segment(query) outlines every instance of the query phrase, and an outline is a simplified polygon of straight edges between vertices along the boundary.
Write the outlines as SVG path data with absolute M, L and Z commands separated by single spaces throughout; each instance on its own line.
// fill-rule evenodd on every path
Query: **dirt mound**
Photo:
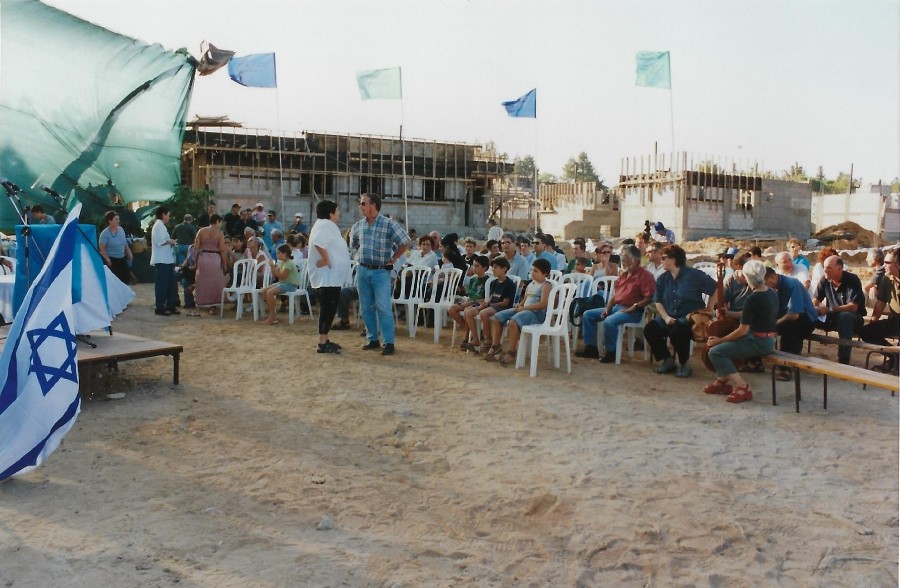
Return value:
M 870 231 L 851 221 L 847 221 L 842 223 L 826 227 L 814 234 L 813 237 L 824 243 L 829 244 L 834 247 L 840 249 L 854 249 L 874 247 L 878 244 L 877 236 L 874 232 Z

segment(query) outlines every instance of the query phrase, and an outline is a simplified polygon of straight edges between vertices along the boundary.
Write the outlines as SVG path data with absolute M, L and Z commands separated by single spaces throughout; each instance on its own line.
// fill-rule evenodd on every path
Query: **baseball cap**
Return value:
M 299 212 L 294 215 L 296 219 L 297 218 L 304 218 L 304 214 L 300 212 Z

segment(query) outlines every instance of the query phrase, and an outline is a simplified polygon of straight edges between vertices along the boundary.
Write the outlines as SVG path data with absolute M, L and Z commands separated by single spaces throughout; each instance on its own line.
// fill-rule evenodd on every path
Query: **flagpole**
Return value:
M 284 202 L 283 164 L 283 148 L 282 131 L 280 123 L 280 104 L 277 80 L 277 67 L 275 67 L 276 82 L 275 87 L 276 111 L 276 122 L 278 133 L 278 149 L 279 171 L 280 203 L 280 211 L 283 227 L 286 220 Z M 273 53 L 273 64 L 274 66 L 275 56 Z
M 405 145 L 403 137 L 403 105 L 402 82 L 402 66 L 399 71 L 401 95 L 400 100 L 400 134 L 401 146 L 402 168 L 402 192 L 404 203 L 404 222 L 407 233 L 409 232 L 408 195 L 407 197 L 406 176 Z

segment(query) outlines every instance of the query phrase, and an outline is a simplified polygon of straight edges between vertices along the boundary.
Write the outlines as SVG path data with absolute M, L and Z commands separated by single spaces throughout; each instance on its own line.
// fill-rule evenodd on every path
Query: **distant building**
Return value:
M 734 168 L 728 173 L 715 164 L 691 166 L 685 164 L 687 155 L 682 153 L 673 166 L 670 158 L 667 166 L 664 157 L 654 163 L 654 155 L 639 162 L 635 159 L 623 161 L 617 191 L 621 216 L 621 235 L 632 236 L 642 231 L 646 220 L 653 222 L 660 221 L 675 232 L 678 241 L 694 240 L 712 236 L 744 237 L 755 236 L 792 236 L 805 237 L 811 234 L 811 191 L 808 183 L 773 179 L 755 170 L 741 171 Z
M 233 202 L 252 207 L 257 201 L 277 211 L 283 219 L 301 211 L 311 220 L 315 220 L 315 204 L 326 198 L 336 201 L 341 209 L 341 225 L 346 227 L 361 217 L 357 204 L 360 193 L 371 191 L 383 195 L 383 212 L 408 221 L 408 225 L 421 230 L 466 231 L 469 226 L 473 235 L 484 232 L 484 224 L 489 215 L 490 191 L 494 180 L 512 172 L 514 165 L 495 153 L 485 151 L 478 145 L 376 136 L 303 132 L 281 135 L 233 126 L 208 126 L 201 120 L 188 124 L 184 137 L 182 164 L 182 183 L 194 189 L 214 190 L 220 211 L 225 213 Z M 404 208 L 403 189 L 404 161 L 405 165 L 408 211 Z

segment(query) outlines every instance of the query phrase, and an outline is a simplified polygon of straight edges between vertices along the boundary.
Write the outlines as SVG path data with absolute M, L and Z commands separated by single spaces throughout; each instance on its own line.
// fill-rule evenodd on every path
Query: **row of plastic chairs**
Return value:
M 220 318 L 224 313 L 224 305 L 227 297 L 233 296 L 236 302 L 236 320 L 240 320 L 243 316 L 245 295 L 250 296 L 254 320 L 258 320 L 261 305 L 260 294 L 262 290 L 272 284 L 271 264 L 266 260 L 258 261 L 251 259 L 243 259 L 237 261 L 233 267 L 231 285 L 223 288 L 221 297 L 220 310 Z M 298 271 L 300 278 L 300 286 L 293 292 L 283 295 L 288 298 L 289 306 L 289 324 L 293 324 L 297 314 L 296 298 L 300 296 L 305 297 L 312 317 L 312 308 L 309 290 L 309 282 L 306 259 L 298 262 Z M 257 287 L 257 275 L 262 274 L 261 286 Z

